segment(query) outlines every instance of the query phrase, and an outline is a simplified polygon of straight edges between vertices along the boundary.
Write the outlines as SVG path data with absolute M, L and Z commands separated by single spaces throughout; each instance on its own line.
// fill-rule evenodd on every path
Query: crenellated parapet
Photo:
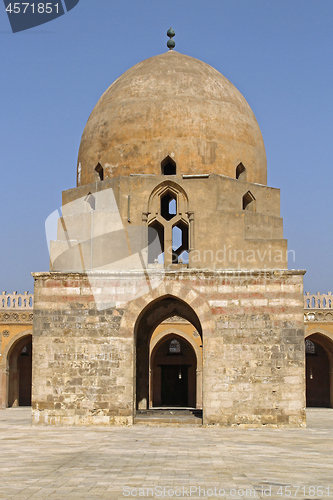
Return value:
M 18 294 L 16 290 L 11 294 L 6 292 L 2 290 L 0 298 L 0 310 L 9 309 L 33 309 L 33 300 L 34 296 L 27 291 L 22 294 Z
M 311 294 L 307 291 L 304 296 L 304 308 L 307 309 L 333 309 L 333 297 L 332 292 L 328 292 L 327 294 L 320 294 L 322 293 L 318 292 L 315 294 Z
M 306 323 L 315 321 L 316 322 L 333 322 L 333 296 L 331 291 L 326 294 L 322 294 L 318 292 L 315 294 L 311 294 L 307 291 L 304 296 L 304 319 Z

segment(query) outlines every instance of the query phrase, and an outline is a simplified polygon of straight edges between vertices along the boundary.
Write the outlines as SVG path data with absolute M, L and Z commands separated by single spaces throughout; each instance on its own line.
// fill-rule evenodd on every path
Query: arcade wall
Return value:
M 16 364 L 16 359 L 10 357 L 17 345 L 32 335 L 33 311 L 33 295 L 26 292 L 19 294 L 15 292 L 8 294 L 4 291 L 0 294 L 0 408 L 6 408 L 9 402 L 15 406 L 19 405 L 18 384 L 18 376 L 16 368 L 12 365 Z M 9 377 L 14 378 L 13 383 L 9 384 Z M 12 395 L 7 393 L 12 385 L 11 391 Z

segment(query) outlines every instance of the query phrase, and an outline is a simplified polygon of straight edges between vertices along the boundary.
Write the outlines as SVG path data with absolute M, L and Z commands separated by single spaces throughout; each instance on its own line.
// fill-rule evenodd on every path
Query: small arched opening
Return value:
M 96 199 L 94 195 L 90 192 L 88 192 L 84 199 L 85 202 L 89 205 L 91 210 L 95 210 L 96 204 Z
M 97 175 L 97 180 L 103 181 L 104 179 L 104 170 L 101 164 L 99 162 L 95 168 L 95 171 Z
M 239 163 L 237 167 L 236 168 L 236 179 L 237 179 L 241 181 L 246 181 L 246 169 L 242 163 Z
M 324 407 L 328 408 L 333 406 L 333 373 L 332 369 L 333 353 L 333 342 L 328 338 L 318 333 L 309 336 L 305 341 L 306 367 L 306 407 Z
M 189 234 L 188 225 L 181 220 L 172 228 L 172 264 L 184 263 L 188 264 L 189 260 Z
M 255 212 L 256 210 L 256 202 L 255 198 L 251 192 L 249 190 L 243 197 L 242 204 L 243 211 L 244 210 Z
M 176 216 L 177 212 L 177 203 L 176 194 L 171 192 L 166 191 L 161 197 L 161 215 L 165 220 L 169 221 L 174 217 Z
M 149 225 L 148 230 L 148 264 L 160 263 L 164 263 L 164 228 L 159 222 L 155 220 Z
M 9 352 L 7 364 L 8 368 L 8 407 L 31 406 L 32 365 L 32 335 L 26 335 L 15 342 Z
M 169 156 L 167 156 L 161 163 L 161 174 L 164 175 L 176 175 L 176 164 L 174 160 Z

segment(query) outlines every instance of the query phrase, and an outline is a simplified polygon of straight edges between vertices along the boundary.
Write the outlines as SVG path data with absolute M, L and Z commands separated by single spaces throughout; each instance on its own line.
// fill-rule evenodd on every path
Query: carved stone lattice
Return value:
M 327 313 L 321 310 L 312 310 L 308 312 L 305 309 L 304 320 L 306 322 L 333 322 L 333 312 L 327 312 Z
M 9 312 L 1 313 L 0 311 L 0 323 L 2 324 L 15 323 L 28 324 L 32 324 L 33 320 L 33 313 L 31 312 L 29 313 L 25 312 L 7 311 Z
M 10 333 L 9 330 L 4 330 L 2 333 L 3 337 L 9 337 Z
M 306 354 L 315 354 L 316 352 L 315 345 L 311 340 L 307 339 L 305 341 L 305 350 Z

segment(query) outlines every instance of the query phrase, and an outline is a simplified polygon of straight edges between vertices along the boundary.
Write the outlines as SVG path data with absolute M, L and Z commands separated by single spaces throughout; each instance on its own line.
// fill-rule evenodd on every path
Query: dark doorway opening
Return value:
M 161 365 L 161 406 L 182 407 L 189 407 L 188 396 L 188 366 L 180 365 Z
M 196 408 L 196 398 L 197 382 L 196 378 L 197 360 L 195 351 L 189 342 L 184 338 L 174 334 L 168 334 L 160 340 L 151 353 L 151 379 L 150 379 L 152 394 L 152 407 L 187 407 Z
M 9 355 L 8 362 L 8 407 L 27 406 L 31 406 L 32 367 L 32 339 L 31 335 L 27 335 L 15 343 Z
M 306 347 L 306 407 L 323 407 L 330 408 L 330 367 L 329 358 L 325 349 L 325 348 L 311 338 L 306 340 L 305 349 Z
M 19 385 L 19 406 L 31 406 L 31 396 L 32 374 L 32 343 L 31 341 L 25 346 L 24 346 L 19 356 L 18 361 Z

